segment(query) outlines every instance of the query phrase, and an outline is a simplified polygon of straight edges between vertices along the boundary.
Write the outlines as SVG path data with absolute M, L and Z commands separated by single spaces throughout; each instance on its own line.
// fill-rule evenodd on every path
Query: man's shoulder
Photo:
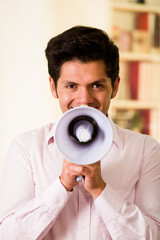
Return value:
M 125 129 L 115 124 L 114 123 L 117 132 L 120 138 L 127 141 L 131 142 L 135 142 L 139 143 L 138 142 L 142 145 L 143 144 L 148 145 L 152 144 L 158 146 L 160 146 L 159 142 L 154 138 L 150 135 L 145 134 L 135 131 L 129 129 Z
M 34 142 L 33 141 L 39 140 L 38 141 L 44 142 L 47 137 L 52 129 L 54 125 L 54 123 L 51 123 L 47 124 L 37 128 L 23 132 L 17 135 L 14 139 L 14 141 L 15 141 L 20 144 L 25 144 L 30 145 Z

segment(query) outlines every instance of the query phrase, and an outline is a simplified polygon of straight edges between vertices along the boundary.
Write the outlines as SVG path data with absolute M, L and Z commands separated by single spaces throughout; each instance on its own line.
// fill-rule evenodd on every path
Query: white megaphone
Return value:
M 113 133 L 111 125 L 107 117 L 100 111 L 94 108 L 86 106 L 87 105 L 82 105 L 82 106 L 74 108 L 64 113 L 55 126 L 54 139 L 55 143 L 63 157 L 69 161 L 81 165 L 88 165 L 100 160 L 109 150 L 111 146 L 113 139 Z

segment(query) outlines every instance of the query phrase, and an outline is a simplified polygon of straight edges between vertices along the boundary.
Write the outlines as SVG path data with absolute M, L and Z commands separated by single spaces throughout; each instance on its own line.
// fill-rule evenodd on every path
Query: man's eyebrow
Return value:
M 107 81 L 107 79 L 103 78 L 101 79 L 99 79 L 93 82 L 92 84 L 99 83 L 106 83 Z
M 103 83 L 103 84 L 107 82 L 107 79 L 103 78 L 102 79 L 98 79 L 90 83 L 91 85 L 99 83 Z M 73 80 L 69 80 L 65 79 L 67 80 L 62 80 L 62 84 L 66 85 L 67 84 L 71 84 L 78 85 L 78 84 L 75 80 L 75 83 Z
M 68 84 L 76 84 L 76 82 L 69 80 L 62 80 L 62 84 L 65 84 L 63 85 Z

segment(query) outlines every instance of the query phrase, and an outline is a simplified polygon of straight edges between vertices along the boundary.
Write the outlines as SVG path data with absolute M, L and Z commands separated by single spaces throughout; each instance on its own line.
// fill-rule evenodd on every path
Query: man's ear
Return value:
M 52 77 L 50 75 L 49 77 L 50 89 L 52 94 L 54 98 L 58 98 L 57 91 L 57 89 L 56 89 L 54 81 Z
M 118 76 L 115 81 L 114 84 L 113 90 L 112 93 L 111 98 L 114 98 L 116 95 L 118 91 L 120 79 L 120 77 Z

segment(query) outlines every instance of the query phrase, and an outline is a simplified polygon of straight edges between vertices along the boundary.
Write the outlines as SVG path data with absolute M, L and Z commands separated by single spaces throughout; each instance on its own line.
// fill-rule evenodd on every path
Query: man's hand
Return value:
M 95 199 L 100 195 L 104 188 L 105 188 L 106 184 L 103 180 L 101 174 L 101 170 L 100 161 L 97 162 L 89 165 L 79 165 L 72 163 L 71 163 L 64 159 L 62 174 L 61 173 L 60 180 L 61 182 L 68 191 L 71 191 L 75 185 L 76 186 L 78 184 L 76 181 L 76 176 L 84 176 L 84 187 L 92 196 Z
M 66 189 L 68 191 L 72 191 L 74 186 L 75 186 L 79 183 L 77 182 L 76 181 L 76 176 L 80 175 L 74 170 L 73 172 L 72 169 L 73 168 L 79 167 L 80 166 L 73 163 L 68 162 L 65 158 L 63 162 L 63 167 L 62 172 L 60 178 L 60 180 L 63 185 Z

